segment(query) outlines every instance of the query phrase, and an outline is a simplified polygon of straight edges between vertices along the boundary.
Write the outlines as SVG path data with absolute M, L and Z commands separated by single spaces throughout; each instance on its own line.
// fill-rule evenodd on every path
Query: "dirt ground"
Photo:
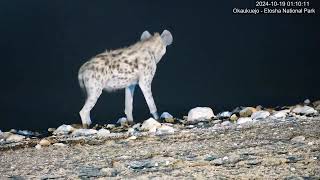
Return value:
M 50 146 L 37 149 L 30 145 L 23 148 L 3 148 L 0 152 L 0 179 L 231 179 L 320 179 L 320 117 L 293 117 L 282 120 L 263 120 L 259 122 L 242 125 L 232 125 L 221 128 L 216 128 L 211 124 L 202 123 L 193 127 L 177 125 L 175 134 L 162 136 L 139 136 L 135 139 L 125 136 L 118 138 L 100 139 L 88 137 L 81 139 L 71 140 L 65 139 L 55 140 L 66 144 L 66 146 Z

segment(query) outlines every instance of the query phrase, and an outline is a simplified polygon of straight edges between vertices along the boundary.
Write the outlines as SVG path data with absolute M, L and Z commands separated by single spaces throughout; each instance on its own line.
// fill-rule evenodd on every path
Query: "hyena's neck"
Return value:
M 140 41 L 129 47 L 130 50 L 131 48 L 134 52 L 135 51 L 143 53 L 148 53 L 149 56 L 157 63 L 160 61 L 164 53 L 162 52 L 165 50 L 165 46 L 162 41 L 160 36 L 157 34 L 155 34 L 155 35 L 148 39 L 143 41 Z

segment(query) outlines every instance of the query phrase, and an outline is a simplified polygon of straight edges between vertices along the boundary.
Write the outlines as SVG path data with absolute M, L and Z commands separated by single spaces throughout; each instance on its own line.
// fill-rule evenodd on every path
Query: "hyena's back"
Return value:
M 138 58 L 131 58 L 122 50 L 116 50 L 114 51 L 106 52 L 98 55 L 93 58 L 81 66 L 78 76 L 80 85 L 87 93 L 96 89 L 100 90 L 104 90 L 111 91 L 127 87 L 132 84 L 136 84 L 138 80 L 138 71 L 139 67 L 138 63 Z

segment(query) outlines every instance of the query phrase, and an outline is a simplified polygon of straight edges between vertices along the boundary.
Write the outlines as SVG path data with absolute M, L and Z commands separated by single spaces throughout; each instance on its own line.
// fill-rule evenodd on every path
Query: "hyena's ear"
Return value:
M 143 32 L 140 39 L 142 40 L 142 41 L 147 39 L 151 37 L 152 36 L 147 30 Z
M 161 37 L 166 46 L 170 45 L 173 41 L 173 37 L 171 33 L 167 30 L 164 30 L 161 35 Z

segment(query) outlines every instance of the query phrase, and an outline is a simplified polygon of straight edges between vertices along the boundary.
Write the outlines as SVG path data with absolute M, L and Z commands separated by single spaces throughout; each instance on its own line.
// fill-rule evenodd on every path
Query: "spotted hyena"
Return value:
M 86 91 L 87 97 L 84 105 L 79 113 L 84 127 L 88 127 L 91 123 L 90 112 L 96 103 L 103 90 L 112 91 L 125 88 L 125 113 L 129 122 L 133 124 L 133 117 L 132 113 L 133 107 L 133 96 L 136 85 L 138 84 L 142 91 L 149 108 L 150 112 L 155 119 L 159 119 L 157 109 L 152 95 L 151 86 L 152 80 L 156 71 L 157 64 L 165 53 L 166 51 L 166 47 L 172 43 L 173 39 L 172 35 L 168 30 L 164 30 L 160 36 L 159 32 L 152 35 L 147 31 L 144 31 L 141 36 L 140 41 L 128 47 L 104 52 L 97 55 L 82 65 L 78 73 L 78 77 L 81 88 Z

